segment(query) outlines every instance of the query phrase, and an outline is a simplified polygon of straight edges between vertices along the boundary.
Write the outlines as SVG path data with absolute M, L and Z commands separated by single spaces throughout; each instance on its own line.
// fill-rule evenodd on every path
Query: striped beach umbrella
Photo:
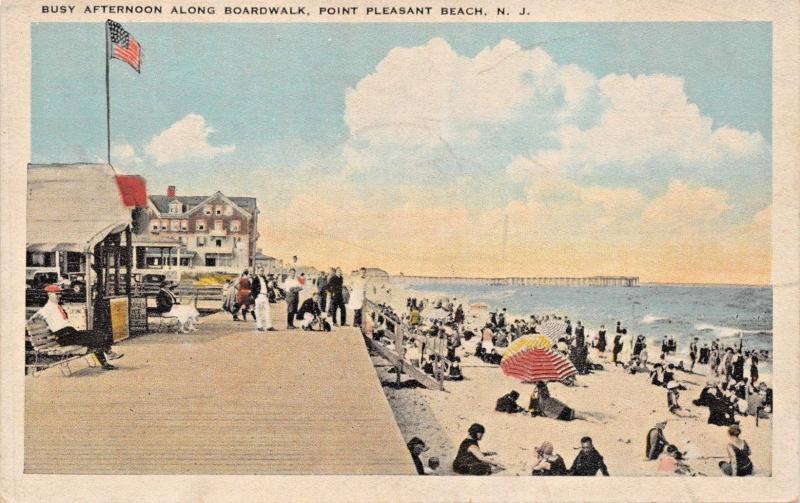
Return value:
M 548 338 L 542 335 L 535 335 L 522 337 L 512 342 L 504 353 L 500 366 L 504 374 L 529 383 L 541 381 L 545 382 L 552 381 L 561 381 L 578 373 L 572 362 L 560 353 L 551 349 L 552 343 Z
M 566 335 L 566 329 L 567 325 L 565 322 L 558 320 L 549 320 L 541 325 L 539 328 L 540 333 L 548 338 L 554 345 L 558 340 L 558 339 Z

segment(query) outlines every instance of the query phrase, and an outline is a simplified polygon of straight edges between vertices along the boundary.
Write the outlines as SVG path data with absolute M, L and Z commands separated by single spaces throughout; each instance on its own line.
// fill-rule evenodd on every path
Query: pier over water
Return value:
M 416 276 L 400 275 L 393 277 L 405 280 L 418 281 L 429 283 L 448 284 L 458 283 L 465 284 L 508 286 L 559 286 L 582 287 L 639 287 L 639 276 L 602 276 L 580 277 L 514 277 L 492 278 L 458 277 Z

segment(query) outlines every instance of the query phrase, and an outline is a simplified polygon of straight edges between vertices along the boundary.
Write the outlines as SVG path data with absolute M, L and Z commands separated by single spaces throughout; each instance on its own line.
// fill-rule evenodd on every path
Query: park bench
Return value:
M 51 332 L 43 318 L 36 316 L 27 321 L 26 326 L 26 372 L 30 371 L 34 377 L 41 371 L 57 365 L 64 376 L 72 374 L 68 363 L 79 358 L 88 357 L 87 362 L 91 366 L 95 366 L 93 353 L 89 353 L 87 347 L 78 345 L 61 346 L 58 342 L 56 336 Z

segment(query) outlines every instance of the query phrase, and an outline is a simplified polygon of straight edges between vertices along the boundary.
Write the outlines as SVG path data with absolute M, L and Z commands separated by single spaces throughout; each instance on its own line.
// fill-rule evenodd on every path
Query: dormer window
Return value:
M 169 212 L 172 214 L 178 214 L 182 213 L 182 205 L 183 204 L 178 201 L 174 201 L 170 203 L 169 208 Z

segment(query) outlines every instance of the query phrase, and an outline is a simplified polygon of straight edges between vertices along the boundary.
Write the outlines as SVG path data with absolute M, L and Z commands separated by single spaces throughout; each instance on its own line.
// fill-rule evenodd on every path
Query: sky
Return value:
M 771 27 L 770 23 L 292 24 L 200 24 L 130 23 L 125 25 L 145 52 L 140 75 L 119 60 L 110 61 L 112 164 L 125 172 L 145 176 L 150 193 L 163 194 L 167 185 L 176 185 L 178 195 L 224 194 L 257 197 L 263 253 L 320 267 L 381 267 L 393 273 L 472 276 L 553 276 L 636 275 L 644 281 L 769 284 L 771 245 Z M 32 28 L 31 162 L 101 162 L 106 159 L 104 29 L 102 24 L 39 23 Z

